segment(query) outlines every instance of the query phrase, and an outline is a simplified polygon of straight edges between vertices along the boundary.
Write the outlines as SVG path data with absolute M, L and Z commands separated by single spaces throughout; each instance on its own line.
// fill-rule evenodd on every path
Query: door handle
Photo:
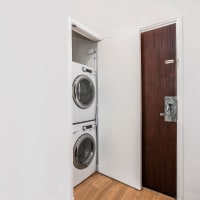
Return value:
M 177 120 L 177 97 L 175 96 L 165 96 L 164 99 L 164 113 L 159 113 L 161 114 L 159 115 L 164 117 L 164 121 L 167 122 L 176 122 Z
M 164 113 L 160 113 L 160 116 L 166 117 L 164 116 L 170 116 L 168 114 Z

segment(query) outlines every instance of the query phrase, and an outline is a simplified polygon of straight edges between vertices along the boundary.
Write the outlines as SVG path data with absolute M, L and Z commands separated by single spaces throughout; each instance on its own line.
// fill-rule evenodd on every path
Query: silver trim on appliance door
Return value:
M 77 139 L 76 143 L 74 144 L 73 153 L 73 160 L 74 166 L 78 169 L 83 169 L 89 166 L 89 165 L 92 161 L 94 157 L 95 151 L 96 146 L 94 138 L 89 134 L 87 133 L 85 133 Z
M 73 94 L 72 93 L 73 99 L 74 101 L 79 108 L 85 109 L 91 106 L 94 100 L 95 96 L 95 89 L 94 84 L 92 80 L 92 79 L 85 75 L 81 75 L 79 76 L 74 80 L 72 88 Z M 92 95 L 91 98 L 90 100 L 89 98 L 89 102 L 85 103 L 81 102 L 81 91 L 82 93 L 80 86 L 81 81 L 82 81 L 84 80 L 88 81 L 91 88 L 91 92 L 93 93 L 86 95 L 89 96 L 87 95 Z

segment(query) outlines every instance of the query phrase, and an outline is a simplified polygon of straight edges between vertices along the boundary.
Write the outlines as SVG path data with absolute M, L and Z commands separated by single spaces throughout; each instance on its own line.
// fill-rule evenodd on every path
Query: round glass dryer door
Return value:
M 74 146 L 73 151 L 73 162 L 75 167 L 79 169 L 83 169 L 89 166 L 89 165 L 92 161 L 95 153 L 95 143 L 94 138 L 90 135 L 86 133 L 84 134 L 78 138 Z
M 85 109 L 89 107 L 93 103 L 95 95 L 95 90 L 94 85 L 92 81 L 89 77 L 84 75 L 79 75 L 75 80 L 73 84 L 73 97 L 74 101 L 79 108 Z

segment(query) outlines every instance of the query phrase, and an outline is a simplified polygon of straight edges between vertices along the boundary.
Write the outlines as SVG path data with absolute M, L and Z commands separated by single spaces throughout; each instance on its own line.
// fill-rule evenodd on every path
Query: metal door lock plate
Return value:
M 167 122 L 176 122 L 177 120 L 177 97 L 175 96 L 165 96 L 164 99 L 164 111 L 165 111 L 164 113 L 160 113 L 160 116 L 164 116 L 164 121 Z

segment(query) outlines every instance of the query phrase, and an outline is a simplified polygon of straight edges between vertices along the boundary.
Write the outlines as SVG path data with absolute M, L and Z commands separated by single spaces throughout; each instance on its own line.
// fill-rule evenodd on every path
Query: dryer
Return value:
M 77 125 L 73 125 L 73 137 L 74 141 L 73 150 L 73 185 L 75 186 L 82 182 L 83 181 L 96 171 L 96 149 L 97 151 L 96 142 L 96 126 L 95 121 L 90 121 L 90 122 L 75 124 Z
M 95 70 L 92 68 L 78 63 L 72 62 L 72 84 L 73 110 L 73 124 L 87 121 L 94 120 L 95 119 L 96 111 L 96 85 Z

